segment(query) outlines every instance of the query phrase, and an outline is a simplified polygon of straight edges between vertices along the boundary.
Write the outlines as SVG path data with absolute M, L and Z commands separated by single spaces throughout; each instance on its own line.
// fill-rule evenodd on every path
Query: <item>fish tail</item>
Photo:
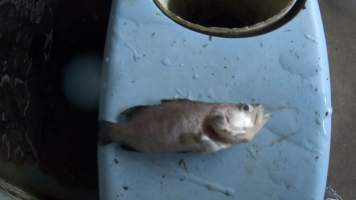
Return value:
M 112 142 L 112 132 L 115 125 L 116 124 L 108 121 L 100 120 L 99 123 L 99 132 L 98 141 L 99 145 L 106 145 Z

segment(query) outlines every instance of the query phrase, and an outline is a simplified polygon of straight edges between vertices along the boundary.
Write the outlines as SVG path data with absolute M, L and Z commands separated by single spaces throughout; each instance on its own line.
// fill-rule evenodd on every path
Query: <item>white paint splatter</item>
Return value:
M 7 158 L 10 159 L 10 157 L 11 147 L 7 137 L 7 134 L 3 134 L 2 137 L 2 142 L 1 140 L 2 145 L 0 146 L 6 146 L 7 150 Z
M 1 119 L 2 117 L 2 121 L 6 121 L 6 116 L 5 112 L 2 112 L 2 116 Z
M 44 47 L 44 58 L 45 62 L 47 62 L 49 58 L 52 47 L 53 39 L 54 30 L 52 29 L 47 35 L 46 33 L 46 38 L 45 43 L 43 49 Z
M 14 81 L 15 86 L 16 88 L 17 84 L 25 84 L 25 82 L 21 79 L 17 77 L 16 77 Z
M 32 58 L 30 58 L 28 66 L 26 71 L 26 75 L 27 77 L 30 73 L 32 68 Z
M 14 160 L 21 160 L 23 158 L 24 154 L 24 153 L 21 147 L 19 146 L 17 146 L 14 152 Z
M 10 82 L 10 78 L 8 74 L 6 74 L 2 76 L 1 79 L 0 86 L 2 87 L 4 83 L 8 83 L 9 84 Z
M 37 152 L 34 146 L 29 137 L 27 132 L 25 132 L 25 139 L 27 143 L 28 143 L 31 148 L 33 154 L 36 160 L 39 160 L 39 157 Z
M 23 116 L 26 116 L 27 112 L 28 109 L 30 105 L 30 101 L 28 100 L 26 103 L 25 107 L 23 111 Z

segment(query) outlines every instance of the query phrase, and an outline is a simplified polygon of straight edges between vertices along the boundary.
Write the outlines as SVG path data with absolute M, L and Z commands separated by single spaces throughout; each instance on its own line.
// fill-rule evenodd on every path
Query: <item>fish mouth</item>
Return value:
M 272 114 L 265 110 L 265 108 L 260 105 L 254 108 L 259 110 L 257 110 L 256 114 L 255 112 L 254 123 L 256 125 L 261 124 L 262 127 L 269 119 L 270 119 Z

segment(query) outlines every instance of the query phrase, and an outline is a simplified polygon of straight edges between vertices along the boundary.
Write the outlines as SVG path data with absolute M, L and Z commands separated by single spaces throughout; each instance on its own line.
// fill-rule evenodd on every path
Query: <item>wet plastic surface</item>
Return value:
M 148 155 L 124 151 L 114 144 L 99 148 L 98 153 L 99 161 L 100 199 L 189 199 L 193 196 L 197 199 L 323 199 L 326 181 L 330 147 L 330 126 L 331 114 L 329 69 L 324 34 L 317 1 L 308 1 L 306 8 L 294 19 L 285 26 L 275 31 L 261 36 L 241 39 L 234 39 L 211 37 L 188 30 L 178 25 L 162 14 L 152 1 L 140 0 L 120 0 L 113 3 L 110 23 L 107 39 L 106 56 L 104 60 L 104 79 L 99 118 L 115 122 L 120 112 L 131 106 L 146 104 L 155 104 L 164 98 L 186 98 L 216 102 L 256 102 L 264 104 L 272 113 L 272 119 L 257 137 L 252 142 L 210 155 Z

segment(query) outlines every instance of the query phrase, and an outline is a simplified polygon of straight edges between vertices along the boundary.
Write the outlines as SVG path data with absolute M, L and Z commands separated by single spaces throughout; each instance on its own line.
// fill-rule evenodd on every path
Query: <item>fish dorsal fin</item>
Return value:
M 182 98 L 178 99 L 162 99 L 161 102 L 162 104 L 166 103 L 179 102 L 184 102 L 193 103 L 194 101 L 188 99 Z
M 128 120 L 129 120 L 133 118 L 141 112 L 146 109 L 155 105 L 139 105 L 137 106 L 131 107 L 123 111 L 120 115 L 121 116 Z M 161 104 L 177 102 L 181 102 L 182 104 L 183 102 L 190 103 L 194 103 L 194 101 L 187 99 L 183 99 L 183 98 L 181 99 L 163 99 L 161 100 Z
M 134 117 L 144 110 L 152 106 L 137 105 L 139 106 L 137 106 L 131 107 L 123 111 L 120 115 L 123 117 L 127 120 L 133 119 Z

